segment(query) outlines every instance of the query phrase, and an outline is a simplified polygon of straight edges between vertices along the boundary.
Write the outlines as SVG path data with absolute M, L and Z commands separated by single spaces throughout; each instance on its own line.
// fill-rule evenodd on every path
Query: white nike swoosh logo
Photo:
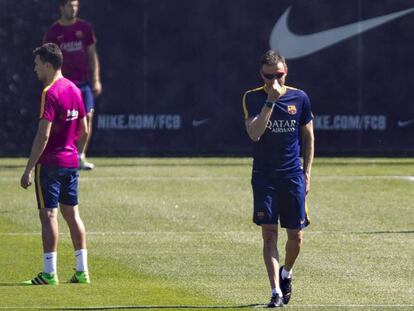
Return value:
M 405 15 L 406 15 L 414 11 L 414 8 L 412 8 L 397 12 L 357 22 L 343 26 L 307 35 L 296 35 L 288 28 L 288 18 L 291 7 L 289 7 L 278 20 L 273 28 L 270 37 L 270 48 L 280 51 L 283 56 L 288 59 L 293 59 L 303 57 L 338 43 L 344 40 L 362 33 Z
M 397 126 L 403 128 L 408 126 L 412 124 L 414 124 L 414 119 L 410 119 L 412 120 L 403 121 L 399 120 L 397 124 L 399 125 Z
M 192 122 L 192 126 L 197 127 L 202 125 L 208 122 L 209 121 L 208 117 L 207 119 L 199 120 L 193 120 Z

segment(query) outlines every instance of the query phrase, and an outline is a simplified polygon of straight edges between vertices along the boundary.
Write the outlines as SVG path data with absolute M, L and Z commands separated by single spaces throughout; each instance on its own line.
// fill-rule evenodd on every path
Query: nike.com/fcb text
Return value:
M 387 129 L 387 120 L 386 116 L 382 115 L 316 115 L 314 121 L 314 128 L 317 130 L 366 130 L 383 131 Z
M 151 114 L 137 115 L 133 114 L 129 115 L 98 115 L 98 129 L 102 129 L 131 130 L 179 130 L 181 127 L 181 116 L 177 115 Z

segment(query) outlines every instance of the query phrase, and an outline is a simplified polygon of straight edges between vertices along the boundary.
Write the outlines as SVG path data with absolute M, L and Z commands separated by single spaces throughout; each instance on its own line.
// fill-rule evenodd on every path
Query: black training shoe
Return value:
M 269 303 L 267 305 L 268 308 L 273 308 L 282 307 L 284 306 L 282 298 L 277 294 L 276 295 L 272 295 L 272 296 Z
M 292 287 L 292 279 L 282 279 L 282 273 L 283 265 L 279 270 L 279 282 L 280 288 L 282 292 L 283 296 L 283 302 L 284 304 L 288 304 L 291 297 Z

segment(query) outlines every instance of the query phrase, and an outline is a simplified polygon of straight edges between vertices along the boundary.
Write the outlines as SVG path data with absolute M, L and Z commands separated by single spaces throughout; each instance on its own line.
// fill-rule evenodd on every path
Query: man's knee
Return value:
M 62 212 L 62 216 L 65 221 L 68 222 L 72 222 L 74 219 L 74 217 L 73 213 L 66 212 Z
M 61 204 L 61 213 L 66 222 L 73 222 L 77 220 L 80 217 L 79 214 L 77 206 L 68 206 Z
M 302 246 L 304 241 L 304 235 L 302 230 L 288 230 L 288 241 L 292 243 L 294 243 L 300 246 Z
M 57 213 L 56 209 L 51 209 L 47 208 L 39 211 L 39 215 L 40 219 L 42 225 L 49 225 L 53 223 L 57 222 Z
M 265 246 L 271 246 L 276 245 L 277 241 L 278 234 L 277 227 L 275 226 L 263 225 L 262 228 L 262 234 L 263 242 Z

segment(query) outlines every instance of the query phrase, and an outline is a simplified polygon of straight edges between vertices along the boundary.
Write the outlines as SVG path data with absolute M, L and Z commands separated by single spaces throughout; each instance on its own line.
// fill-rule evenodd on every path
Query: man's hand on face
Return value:
M 267 88 L 266 90 L 268 94 L 267 101 L 274 102 L 278 100 L 282 92 L 282 88 L 276 79 L 271 86 L 267 86 Z

